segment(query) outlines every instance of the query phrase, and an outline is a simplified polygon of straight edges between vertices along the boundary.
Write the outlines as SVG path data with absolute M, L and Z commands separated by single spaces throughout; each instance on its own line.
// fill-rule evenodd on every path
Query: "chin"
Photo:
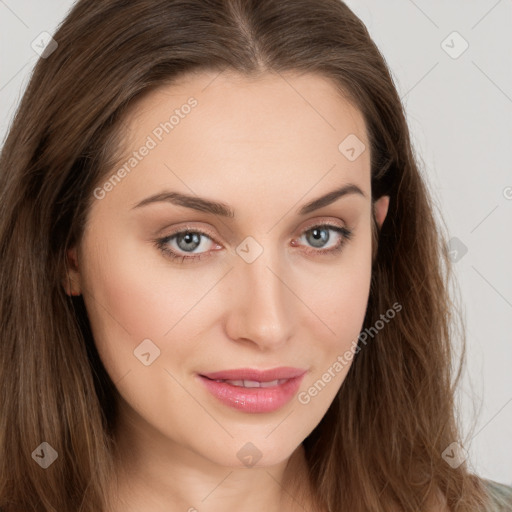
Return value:
M 217 465 L 239 469 L 252 468 L 268 468 L 282 463 L 292 456 L 295 451 L 302 445 L 300 439 L 294 443 L 290 443 L 290 438 L 286 444 L 280 435 L 273 440 L 265 439 L 268 434 L 267 428 L 265 432 L 258 436 L 247 435 L 230 440 L 231 443 L 219 442 L 214 452 L 210 451 L 207 458 Z

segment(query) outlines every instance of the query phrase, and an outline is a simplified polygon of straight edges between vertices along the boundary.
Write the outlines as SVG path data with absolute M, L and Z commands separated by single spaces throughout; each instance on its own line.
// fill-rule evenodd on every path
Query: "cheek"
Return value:
M 133 367 L 137 368 L 141 364 L 134 356 L 134 350 L 146 339 L 151 340 L 162 353 L 168 347 L 173 338 L 180 333 L 190 340 L 200 330 L 201 322 L 205 322 L 203 302 L 208 292 L 220 279 L 226 270 L 218 267 L 213 271 L 207 267 L 185 270 L 173 266 L 153 248 L 139 242 L 131 241 L 128 236 L 123 240 L 116 240 L 110 235 L 98 250 L 90 252 L 82 271 L 86 290 L 84 297 L 97 349 L 104 364 L 114 381 Z M 173 354 L 182 348 L 172 344 Z
M 364 250 L 355 252 L 336 268 L 331 268 L 329 272 L 316 280 L 317 287 L 311 282 L 309 287 L 308 305 L 318 316 L 304 315 L 307 323 L 302 325 L 303 330 L 308 333 L 309 346 L 307 351 L 311 365 L 311 372 L 305 380 L 296 400 L 311 419 L 317 422 L 325 414 L 343 383 L 352 364 L 367 307 L 371 277 L 371 259 L 369 255 L 369 245 L 364 244 Z
M 135 339 L 139 337 L 161 337 L 198 301 L 208 288 L 210 281 L 214 281 L 215 276 L 208 277 L 181 271 L 175 267 L 171 267 L 164 257 L 158 254 L 158 249 L 151 247 L 149 242 L 131 241 L 128 237 L 124 240 L 110 240 L 97 253 L 92 255 L 88 262 L 85 279 L 95 300 L 91 301 L 92 309 L 96 315 L 105 319 L 108 324 L 116 323 Z
M 359 235 L 357 241 L 340 258 L 336 265 L 327 266 L 314 274 L 305 272 L 308 278 L 300 292 L 307 298 L 309 307 L 318 317 L 311 314 L 302 316 L 306 323 L 301 325 L 304 332 L 308 333 L 311 372 L 304 384 L 297 398 L 298 402 L 311 417 L 318 419 L 324 415 L 343 383 L 352 364 L 367 307 L 371 278 L 371 247 L 370 230 Z
M 302 269 L 303 276 L 307 276 L 302 282 L 299 293 L 305 298 L 305 303 L 318 317 L 315 322 L 311 321 L 309 325 L 309 330 L 316 329 L 316 338 L 322 340 L 322 346 L 339 349 L 349 345 L 352 340 L 357 339 L 363 323 L 369 296 L 371 277 L 371 243 L 370 236 L 368 231 L 346 250 L 341 256 L 335 265 L 327 265 L 314 273 Z
M 367 303 L 370 283 L 370 270 L 359 266 L 357 268 L 343 269 L 337 274 L 333 273 L 325 284 L 320 288 L 316 292 L 312 299 L 323 314 L 325 319 L 329 319 L 333 326 L 333 330 L 337 331 L 344 326 L 361 323 L 363 319 Z

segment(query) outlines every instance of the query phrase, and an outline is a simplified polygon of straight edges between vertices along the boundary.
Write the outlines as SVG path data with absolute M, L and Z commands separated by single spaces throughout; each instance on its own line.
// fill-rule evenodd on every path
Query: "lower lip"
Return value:
M 218 382 L 199 375 L 200 379 L 211 393 L 223 403 L 236 409 L 251 413 L 263 413 L 276 411 L 282 407 L 291 400 L 298 390 L 304 374 L 303 375 L 289 379 L 281 384 L 274 387 L 264 388 L 248 388 L 237 386 L 224 382 Z

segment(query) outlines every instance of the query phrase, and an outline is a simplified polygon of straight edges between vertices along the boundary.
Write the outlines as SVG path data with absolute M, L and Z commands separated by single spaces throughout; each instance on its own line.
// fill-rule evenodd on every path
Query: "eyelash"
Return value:
M 193 260 L 199 261 L 203 258 L 211 256 L 211 251 L 204 253 L 199 253 L 192 256 L 179 254 L 169 248 L 168 243 L 179 235 L 192 233 L 207 237 L 215 243 L 218 243 L 211 235 L 206 232 L 193 228 L 195 229 L 183 229 L 163 238 L 158 239 L 154 241 L 157 248 L 168 257 L 173 260 L 177 260 L 181 259 L 181 262 Z M 334 247 L 327 249 L 317 249 L 309 247 L 306 253 L 320 255 L 334 255 L 340 252 L 348 241 L 352 239 L 353 231 L 344 227 L 330 224 L 317 224 L 308 228 L 301 233 L 301 236 L 316 229 L 325 229 L 335 231 L 342 236 L 339 241 Z

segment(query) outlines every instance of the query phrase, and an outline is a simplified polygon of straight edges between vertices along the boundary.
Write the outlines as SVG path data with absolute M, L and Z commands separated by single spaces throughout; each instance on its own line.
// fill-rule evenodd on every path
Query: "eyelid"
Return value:
M 158 235 L 158 238 L 170 238 L 184 232 L 193 232 L 202 234 L 208 236 L 214 242 L 219 245 L 223 245 L 218 242 L 217 237 L 214 233 L 214 231 L 208 228 L 195 226 L 190 223 L 186 223 L 181 225 L 175 226 L 173 230 L 167 234 Z
M 334 219 L 331 217 L 326 217 L 322 218 L 319 218 L 308 221 L 305 225 L 303 223 L 298 231 L 299 236 L 300 235 L 309 230 L 316 227 L 333 226 L 341 228 L 345 228 L 350 229 L 343 222 L 338 219 Z

